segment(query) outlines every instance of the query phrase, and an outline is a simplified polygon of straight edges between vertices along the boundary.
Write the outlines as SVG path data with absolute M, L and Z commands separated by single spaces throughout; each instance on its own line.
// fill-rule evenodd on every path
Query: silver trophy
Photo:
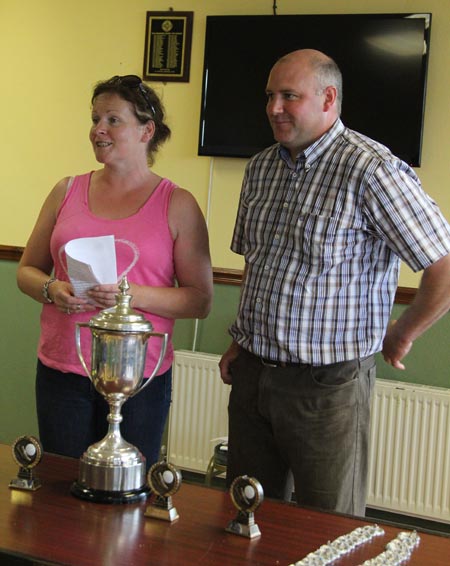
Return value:
M 102 440 L 92 445 L 85 451 L 80 460 L 78 480 L 71 486 L 71 493 L 77 497 L 91 501 L 110 503 L 127 503 L 146 498 L 149 493 L 149 488 L 146 482 L 146 465 L 145 458 L 137 448 L 123 439 L 120 432 L 120 424 L 122 420 L 121 409 L 124 402 L 138 393 L 148 385 L 159 369 L 164 358 L 168 340 L 168 333 L 155 333 L 150 322 L 130 307 L 131 295 L 127 294 L 129 286 L 125 276 L 119 285 L 120 292 L 116 297 L 116 306 L 102 311 L 87 323 L 76 323 L 75 333 L 77 352 L 82 365 L 97 391 L 105 398 L 109 405 L 110 412 L 107 418 L 109 425 L 107 434 Z M 144 372 L 148 338 L 157 337 L 162 340 L 161 349 L 158 361 L 151 375 L 144 381 Z M 81 327 L 89 327 L 92 333 L 91 370 L 87 367 L 81 351 Z

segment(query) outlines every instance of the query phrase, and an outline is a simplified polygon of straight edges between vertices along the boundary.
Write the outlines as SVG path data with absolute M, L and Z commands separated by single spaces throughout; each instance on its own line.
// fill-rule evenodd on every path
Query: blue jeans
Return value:
M 242 349 L 231 367 L 232 383 L 229 404 L 229 434 L 227 480 L 229 485 L 236 476 L 247 474 L 259 480 L 267 497 L 282 499 L 288 495 L 286 488 L 293 474 L 296 499 L 299 504 L 364 516 L 367 488 L 369 430 L 371 393 L 375 382 L 375 357 L 315 367 L 305 363 L 290 367 L 272 367 L 263 364 L 259 358 Z
M 79 458 L 90 445 L 100 440 L 106 435 L 108 427 L 107 418 L 109 407 L 106 401 L 95 389 L 87 377 L 71 373 L 64 373 L 46 366 L 38 359 L 36 379 L 36 400 L 39 434 L 44 451 L 71 457 Z M 146 458 L 147 469 L 159 459 L 161 441 L 171 401 L 172 379 L 172 369 L 163 374 L 155 377 L 145 389 L 126 401 L 121 410 L 123 418 L 120 428 L 123 438 L 138 448 Z

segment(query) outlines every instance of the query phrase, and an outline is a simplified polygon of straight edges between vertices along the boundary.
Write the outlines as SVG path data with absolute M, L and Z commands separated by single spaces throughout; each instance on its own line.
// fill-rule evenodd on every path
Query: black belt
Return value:
M 259 357 L 257 357 L 261 364 L 265 366 L 275 368 L 280 367 L 278 368 L 298 367 L 308 365 L 310 364 L 308 364 L 296 362 L 289 362 L 277 361 L 266 359 Z
M 312 364 L 297 362 L 291 362 L 277 361 L 263 358 L 252 353 L 248 351 L 245 352 L 252 357 L 257 359 L 261 364 L 267 367 L 276 368 L 283 368 L 307 366 Z M 360 359 L 361 368 L 363 369 L 374 365 L 374 358 L 373 354 L 368 356 Z
M 247 355 L 255 359 L 260 363 L 265 366 L 275 368 L 279 368 L 298 367 L 307 365 L 311 365 L 299 362 L 291 362 L 277 361 L 263 358 L 248 351 L 249 350 L 244 350 Z

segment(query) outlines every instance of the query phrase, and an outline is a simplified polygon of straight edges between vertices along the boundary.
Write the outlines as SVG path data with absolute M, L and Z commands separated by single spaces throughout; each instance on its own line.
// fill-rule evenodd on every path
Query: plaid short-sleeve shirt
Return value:
M 414 171 L 382 145 L 345 127 L 339 119 L 328 132 L 298 156 L 296 163 L 292 163 L 286 150 L 277 144 L 252 157 L 246 168 L 231 249 L 245 256 L 247 275 L 242 289 L 238 318 L 229 330 L 234 339 L 244 348 L 262 357 L 279 361 L 308 363 L 322 365 L 367 356 L 380 350 L 397 286 L 400 258 L 416 271 L 422 270 L 450 252 L 450 227 L 431 198 L 424 192 Z

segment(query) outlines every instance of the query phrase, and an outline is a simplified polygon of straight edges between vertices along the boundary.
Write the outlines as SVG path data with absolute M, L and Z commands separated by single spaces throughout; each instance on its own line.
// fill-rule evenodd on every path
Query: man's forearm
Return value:
M 405 369 L 401 361 L 411 349 L 413 342 L 450 310 L 450 254 L 449 254 L 425 270 L 417 293 L 410 307 L 404 311 L 397 321 L 388 328 L 383 344 L 383 356 L 386 362 L 399 369 Z

